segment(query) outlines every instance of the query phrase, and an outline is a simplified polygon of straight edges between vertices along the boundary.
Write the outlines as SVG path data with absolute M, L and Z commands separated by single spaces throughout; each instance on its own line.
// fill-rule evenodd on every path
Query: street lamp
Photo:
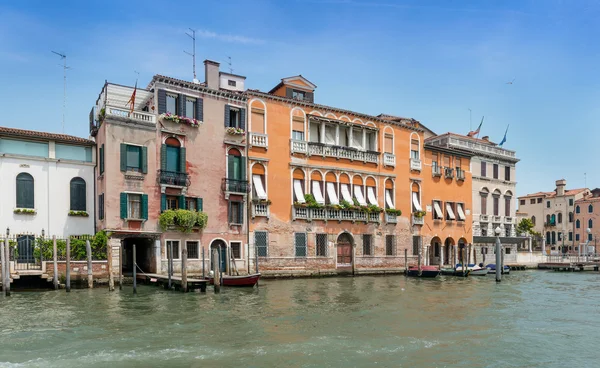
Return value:
M 41 234 L 42 240 L 45 236 L 45 231 L 46 230 L 42 229 Z

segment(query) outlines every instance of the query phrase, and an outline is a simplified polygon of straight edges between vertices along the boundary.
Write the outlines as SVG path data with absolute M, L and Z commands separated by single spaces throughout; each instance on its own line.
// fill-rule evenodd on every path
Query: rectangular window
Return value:
M 231 242 L 231 253 L 233 258 L 237 260 L 242 258 L 241 253 L 241 242 Z
M 510 171 L 510 167 L 509 166 L 505 166 L 505 181 L 510 181 L 511 179 Z
M 512 198 L 511 197 L 505 196 L 505 216 L 511 216 L 511 202 Z
M 349 133 L 350 135 L 350 131 L 347 127 L 340 126 L 339 129 L 339 141 L 338 145 L 342 147 L 349 147 L 351 142 L 350 143 L 350 138 Z
M 493 212 L 494 216 L 499 216 L 499 196 L 493 196 Z
M 251 111 L 251 119 L 252 131 L 256 133 L 266 134 L 265 127 L 265 111 L 261 109 L 257 109 L 253 108 Z
M 547 201 L 546 203 L 546 207 L 549 208 L 551 207 L 550 201 Z
M 493 164 L 493 177 L 494 179 L 498 179 L 498 164 Z
M 230 201 L 229 208 L 229 223 L 239 225 L 243 224 L 243 202 L 239 201 Z
M 175 240 L 168 240 L 166 241 L 165 258 L 168 259 L 169 257 L 169 247 L 172 247 L 172 253 L 173 259 L 179 259 L 179 241 Z
M 573 206 L 574 202 L 573 198 L 570 198 L 569 201 L 569 206 Z
M 384 144 L 385 152 L 388 153 L 392 154 L 393 152 L 393 135 L 389 134 L 385 134 L 384 137 Z
M 589 233 L 591 234 L 588 234 L 588 241 L 592 241 L 593 239 L 593 234 Z
M 328 253 L 328 245 L 327 234 L 323 233 L 319 233 L 321 234 L 316 234 L 316 256 L 319 257 L 326 257 Z
M 530 204 L 535 204 L 536 202 L 536 200 L 535 199 L 531 199 L 530 202 Z
M 139 146 L 127 145 L 126 150 L 126 170 L 128 171 L 141 172 L 142 167 L 141 158 L 141 147 Z
M 301 117 L 297 117 L 297 116 L 292 118 L 292 132 L 293 130 L 292 137 L 293 139 L 304 140 L 305 123 L 303 118 Z
M 228 86 L 230 86 L 235 87 L 236 85 L 236 81 L 234 80 L 228 80 Z
M 176 196 L 167 196 L 166 199 L 166 209 L 169 210 L 174 210 L 179 209 L 179 198 Z
M 254 243 L 256 251 L 259 257 L 267 257 L 268 255 L 268 232 L 264 231 L 255 231 L 254 234 Z
M 520 205 L 525 205 L 526 201 L 523 199 L 521 200 L 520 201 Z
M 230 108 L 229 112 L 229 116 L 228 127 L 239 128 L 240 128 L 240 118 L 241 114 L 239 109 L 234 108 Z
M 104 218 L 104 194 L 100 194 L 98 197 L 98 218 L 101 220 L 105 219 Z
M 575 240 L 578 241 L 580 240 L 580 234 L 576 234 L 575 236 Z
M 310 142 L 318 143 L 322 143 L 321 134 L 321 124 L 319 123 L 314 122 L 310 122 L 309 128 L 310 134 Z
M 481 195 L 481 214 L 483 215 L 487 215 L 487 195 Z
M 128 215 L 127 217 L 131 219 L 140 219 L 142 218 L 141 214 L 141 195 L 139 194 L 128 194 Z
M 306 93 L 303 91 L 296 90 L 292 90 L 292 98 L 298 100 L 304 101 L 306 98 Z
M 511 254 L 511 249 L 512 248 L 509 247 L 505 248 L 505 254 Z
M 363 142 L 363 130 L 358 128 L 353 128 L 352 131 L 352 147 L 359 149 L 364 149 Z
M 366 136 L 366 150 L 371 151 L 376 151 L 376 144 L 377 136 L 376 132 L 372 131 L 367 131 Z
M 293 132 L 292 130 L 292 139 L 302 141 L 304 141 L 304 132 L 302 131 L 298 131 L 294 130 Z
M 486 177 L 487 166 L 486 162 L 482 161 L 481 164 L 481 175 L 482 177 Z
M 568 234 L 568 241 L 573 241 L 573 234 L 574 233 L 570 232 Z
M 196 119 L 196 100 L 197 99 L 193 98 L 186 97 L 186 103 L 185 116 L 191 119 Z
M 436 220 L 443 220 L 444 218 L 442 207 L 442 201 L 436 200 L 434 200 L 433 203 L 433 219 Z
M 412 255 L 417 256 L 418 256 L 419 252 L 420 241 L 420 237 L 418 236 L 413 236 L 412 249 Z
M 386 235 L 386 256 L 392 256 L 396 254 L 396 236 L 394 235 Z
M 330 124 L 326 124 L 325 127 L 325 138 L 324 143 L 331 145 L 335 145 L 336 143 L 336 128 L 335 126 Z
M 294 241 L 295 253 L 295 257 L 306 257 L 307 255 L 307 244 L 306 233 L 294 233 Z
M 542 203 L 542 198 L 538 198 L 537 201 L 537 203 Z
M 197 199 L 195 198 L 187 197 L 186 200 L 186 209 L 189 210 L 193 211 L 197 211 Z
M 413 139 L 411 139 L 411 158 L 414 159 L 418 160 L 419 158 L 419 140 Z
M 179 112 L 177 107 L 178 105 L 178 95 L 174 94 L 167 93 L 166 98 L 166 111 L 171 114 L 178 115 Z
M 199 259 L 199 242 L 195 241 L 188 241 L 186 242 L 187 250 L 187 258 L 190 259 Z
M 373 254 L 372 239 L 372 235 L 370 234 L 364 234 L 362 235 L 363 245 L 363 255 L 366 256 L 372 256 Z

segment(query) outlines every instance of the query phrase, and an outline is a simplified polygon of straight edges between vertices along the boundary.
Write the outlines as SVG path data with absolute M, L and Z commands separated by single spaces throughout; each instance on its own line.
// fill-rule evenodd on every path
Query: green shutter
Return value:
M 230 107 L 229 105 L 225 105 L 224 118 L 224 125 L 225 127 L 229 127 L 230 113 Z
M 148 218 L 148 196 L 147 194 L 143 194 L 142 196 L 141 209 L 141 213 L 142 219 L 147 220 Z
M 166 171 L 167 167 L 167 148 L 166 144 L 162 144 L 161 147 L 161 169 L 162 171 Z
M 127 217 L 127 203 L 128 197 L 127 193 L 120 193 L 120 216 L 122 219 L 126 219 Z
M 104 144 L 102 144 L 100 148 L 100 159 L 99 157 L 100 165 L 100 174 L 103 174 L 104 170 Z
M 185 197 L 184 195 L 180 195 L 179 198 L 179 208 L 182 209 L 186 209 L 186 202 Z
M 239 125 L 241 129 L 246 130 L 246 110 L 245 108 L 241 108 L 240 111 L 240 125 Z
M 239 212 L 238 213 L 239 223 L 242 224 L 244 223 L 244 204 L 243 202 L 239 202 L 238 209 Z
M 231 155 L 228 155 L 228 173 L 227 178 L 230 179 L 234 179 L 234 166 L 235 156 Z
M 180 153 L 179 157 L 180 161 L 179 166 L 179 172 L 184 173 L 188 172 L 187 171 L 186 164 L 186 149 L 185 147 L 181 147 L 180 149 Z
M 228 223 L 232 223 L 232 210 L 231 201 L 228 201 Z
M 246 157 L 242 156 L 240 158 L 240 176 L 239 180 L 245 181 L 247 180 L 246 173 Z
M 125 143 L 121 143 L 120 148 L 120 170 L 123 172 L 125 172 L 127 168 L 127 146 Z
M 184 117 L 186 116 L 186 96 L 182 94 L 179 94 L 178 96 L 179 110 L 177 115 Z
M 147 159 L 147 147 L 145 146 L 144 145 L 141 149 L 141 165 L 142 173 L 146 174 L 148 170 Z
M 167 201 L 166 194 L 163 193 L 161 196 L 161 212 L 162 212 L 166 211 L 167 207 Z
M 196 207 L 198 212 L 204 211 L 203 210 L 203 199 L 201 198 L 196 198 Z

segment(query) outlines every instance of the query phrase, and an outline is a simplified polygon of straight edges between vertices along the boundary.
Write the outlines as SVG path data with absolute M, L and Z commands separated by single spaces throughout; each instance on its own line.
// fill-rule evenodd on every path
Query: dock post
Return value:
M 168 278 L 168 288 L 169 290 L 172 288 L 172 284 L 173 264 L 173 257 L 172 242 L 168 242 L 167 266 Z
M 90 239 L 86 240 L 87 264 L 87 268 L 88 288 L 93 288 L 93 277 L 92 260 L 92 256 L 91 245 L 89 240 Z
M 464 276 L 467 270 L 466 269 L 467 265 L 465 263 L 466 258 L 466 254 L 467 248 L 465 244 L 462 244 L 461 252 L 461 258 L 462 270 L 463 276 Z
M 258 256 L 259 256 L 258 253 L 258 249 L 256 245 L 255 246 L 255 269 L 256 273 L 259 273 Z
M 501 254 L 500 252 L 501 258 L 501 274 L 505 273 L 504 272 L 504 253 L 501 247 Z
M 107 243 L 107 262 L 109 281 L 109 291 L 114 291 L 114 283 L 112 255 L 112 245 L 110 244 L 110 240 L 108 240 Z
M 123 241 L 121 240 L 119 248 L 119 289 L 122 290 L 123 278 L 122 272 L 123 266 L 123 254 L 124 248 Z
M 53 281 L 54 289 L 58 291 L 59 285 L 58 275 L 57 264 L 57 241 L 56 236 L 53 236 Z
M 66 292 L 70 292 L 71 291 L 70 274 L 71 270 L 70 269 L 70 247 L 71 239 L 69 236 L 66 241 Z
M 184 293 L 188 291 L 187 282 L 187 242 L 183 241 L 182 243 L 181 258 L 181 268 L 182 286 L 182 290 Z
M 468 244 L 467 262 L 467 264 L 468 266 L 471 262 L 471 248 L 472 250 L 471 244 Z
M 133 244 L 133 293 L 136 294 L 137 294 L 137 275 L 136 270 L 137 266 L 136 257 L 136 246 L 134 242 Z
M 219 253 L 218 248 L 217 250 L 216 248 L 212 250 L 213 267 L 213 278 L 214 292 L 219 294 L 220 290 L 220 277 L 219 272 L 220 266 L 218 261 Z
M 10 296 L 11 295 L 10 290 L 11 283 L 10 264 L 10 243 L 8 239 L 8 237 L 5 241 L 5 248 L 4 250 L 5 254 L 5 258 L 6 270 L 2 272 L 5 272 L 7 282 L 6 283 L 6 296 Z
M 502 249 L 500 241 L 499 236 L 496 236 L 495 252 L 496 254 L 496 282 L 501 282 L 501 277 L 503 265 L 500 263 L 502 263 L 501 258 Z
M 8 245 L 7 240 L 6 240 L 2 242 L 0 242 L 0 254 L 2 273 L 1 277 L 2 285 L 2 291 L 5 296 L 6 296 L 6 285 L 7 281 L 6 274 L 6 266 L 7 262 L 5 262 L 5 241 Z
M 404 249 L 404 254 L 405 270 L 405 274 L 408 275 L 408 267 L 407 254 L 408 250 L 406 249 Z
M 203 246 L 202 249 L 202 279 L 205 279 L 205 250 Z
M 418 273 L 419 278 L 422 274 L 422 244 L 420 236 L 418 239 L 418 268 L 417 266 L 418 272 Z

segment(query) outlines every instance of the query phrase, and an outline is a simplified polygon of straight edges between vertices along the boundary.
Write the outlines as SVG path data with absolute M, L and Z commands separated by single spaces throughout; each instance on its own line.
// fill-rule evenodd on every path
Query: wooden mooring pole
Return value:
M 107 262 L 109 281 L 109 291 L 114 291 L 114 277 L 113 272 L 112 245 L 110 244 L 110 240 L 108 240 L 107 243 Z
M 181 259 L 181 265 L 182 285 L 182 290 L 184 293 L 188 291 L 187 278 L 187 242 L 182 242 Z
M 205 279 L 205 250 L 203 246 L 202 249 L 202 279 Z
M 136 257 L 136 246 L 134 242 L 133 244 L 133 293 L 136 294 L 137 294 L 137 275 L 136 270 L 137 266 Z
M 124 248 L 123 241 L 121 240 L 119 248 L 119 289 L 122 290 L 123 280 L 122 270 L 123 268 L 123 254 Z
M 57 290 L 59 289 L 58 271 L 57 266 L 57 241 L 56 236 L 53 236 L 53 281 L 54 289 Z
M 220 268 L 219 259 L 219 251 L 216 247 L 212 250 L 213 268 L 213 278 L 214 292 L 219 294 L 220 290 L 220 277 L 219 272 Z
M 0 242 L 0 259 L 2 271 L 1 279 L 2 283 L 2 291 L 5 296 L 6 296 L 6 285 L 7 281 L 6 276 L 6 270 L 5 253 L 5 242 L 7 242 L 7 240 Z
M 168 241 L 168 251 L 167 258 L 168 264 L 167 262 L 168 282 L 168 288 L 169 290 L 172 288 L 172 284 L 173 264 L 173 260 L 172 243 Z
M 71 271 L 70 268 L 70 246 L 71 240 L 69 236 L 66 241 L 66 292 L 70 292 L 71 291 L 70 276 Z
M 407 256 L 408 250 L 406 249 L 404 249 L 404 253 L 405 269 L 405 274 L 408 275 L 408 265 Z
M 418 267 L 417 265 L 418 274 L 419 278 L 422 274 L 422 244 L 420 236 L 417 241 L 418 249 Z
M 93 273 L 92 256 L 91 245 L 89 240 L 90 239 L 86 240 L 87 264 L 87 272 L 88 284 L 88 288 L 93 288 Z
M 468 245 L 467 261 L 467 265 L 471 264 L 471 244 Z
M 10 242 L 7 238 L 5 241 L 5 250 L 4 248 L 5 255 L 5 259 L 6 269 L 2 271 L 5 272 L 6 284 L 6 296 L 10 296 L 11 295 L 10 288 L 11 284 L 10 263 Z

